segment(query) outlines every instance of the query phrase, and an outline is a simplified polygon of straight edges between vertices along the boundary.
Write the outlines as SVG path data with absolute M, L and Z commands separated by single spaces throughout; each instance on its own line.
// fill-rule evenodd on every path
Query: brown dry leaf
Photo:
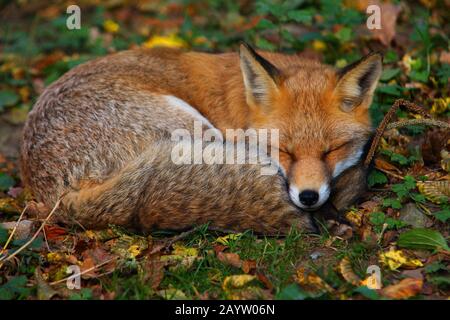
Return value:
M 217 257 L 222 263 L 233 266 L 233 267 L 240 268 L 242 265 L 242 260 L 241 260 L 239 255 L 235 253 L 229 253 L 219 252 L 217 255 Z
M 395 37 L 396 33 L 396 26 L 397 18 L 401 10 L 400 6 L 389 3 L 383 3 L 379 5 L 381 9 L 381 29 L 376 29 L 370 30 L 372 33 L 375 39 L 378 39 L 384 46 L 389 46 L 391 42 Z
M 331 293 L 335 290 L 330 286 L 321 278 L 318 275 L 311 271 L 307 271 L 302 267 L 297 270 L 296 279 L 299 284 L 306 290 L 315 293 L 313 294 L 318 294 L 327 292 Z
M 394 285 L 391 285 L 381 290 L 381 294 L 386 297 L 393 299 L 404 299 L 412 297 L 420 293 L 422 289 L 423 285 L 423 280 L 411 278 L 407 278 L 402 280 L 398 283 Z
M 101 268 L 107 272 L 114 270 L 116 263 L 116 256 L 111 254 L 105 250 L 99 247 L 95 248 L 86 250 L 82 253 L 83 261 L 80 267 L 81 273 L 87 270 L 96 267 L 94 266 L 102 265 Z M 97 276 L 96 272 L 97 268 L 89 271 L 82 275 L 83 278 L 93 278 Z
M 159 286 L 164 277 L 164 268 L 166 264 L 165 262 L 161 261 L 159 255 L 150 255 L 145 258 L 145 262 L 143 264 L 143 271 L 142 269 L 143 277 L 143 281 L 148 285 L 155 291 Z
M 264 284 L 267 289 L 271 290 L 273 289 L 273 285 L 269 279 L 262 273 L 261 272 L 257 272 L 256 275 L 259 281 L 260 281 Z
M 339 270 L 343 278 L 349 283 L 355 286 L 360 286 L 362 282 L 362 281 L 358 275 L 354 272 L 349 258 L 348 257 L 344 257 L 339 264 Z
M 241 266 L 243 271 L 248 274 L 249 273 L 256 269 L 256 261 L 254 260 L 246 260 L 242 262 L 242 266 Z
M 442 51 L 440 54 L 439 60 L 441 63 L 445 63 L 450 64 L 450 52 L 446 51 Z
M 395 171 L 398 173 L 402 173 L 401 170 L 392 164 L 380 158 L 375 158 L 374 163 L 375 161 L 375 166 L 378 170 L 379 169 L 387 171 Z
M 50 225 L 45 225 L 44 228 L 45 233 L 47 240 L 59 240 L 63 238 L 67 233 L 67 230 L 58 226 Z

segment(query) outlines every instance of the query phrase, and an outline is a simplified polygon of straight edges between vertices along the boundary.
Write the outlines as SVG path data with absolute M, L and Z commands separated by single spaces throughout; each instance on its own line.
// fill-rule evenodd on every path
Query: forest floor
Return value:
M 450 134 L 448 130 L 418 125 L 385 131 L 377 151 L 374 168 L 368 178 L 369 191 L 362 200 L 344 214 L 350 225 L 333 221 L 323 224 L 321 235 L 313 236 L 293 231 L 287 236 L 279 238 L 255 236 L 250 231 L 239 234 L 225 234 L 208 230 L 206 224 L 183 236 L 170 232 L 155 232 L 146 237 L 112 226 L 106 230 L 91 230 L 47 223 L 41 232 L 36 232 L 51 209 L 33 201 L 33 195 L 21 184 L 18 163 L 20 132 L 29 111 L 44 88 L 74 66 L 93 58 L 128 48 L 166 46 L 214 52 L 236 51 L 241 39 L 260 49 L 290 53 L 297 52 L 340 68 L 372 50 L 384 51 L 384 69 L 371 110 L 374 126 L 378 125 L 395 100 L 402 98 L 421 106 L 435 118 L 448 123 L 450 102 L 449 1 L 380 1 L 383 14 L 383 30 L 369 30 L 366 26 L 368 1 L 263 1 L 189 1 L 152 2 L 132 1 L 103 1 L 101 6 L 95 6 L 96 1 L 83 1 L 81 8 L 81 30 L 69 30 L 66 25 L 67 18 L 65 1 L 53 5 L 32 1 L 12 1 L 0 7 L 0 215 L 0 299 L 448 299 L 450 283 L 449 270 L 450 250 L 448 246 L 450 207 L 449 152 Z M 67 280 L 71 269 L 81 271 L 81 289 L 69 288 L 75 281 Z M 396 120 L 421 118 L 406 110 L 396 112 Z M 9 237 L 25 207 L 25 212 L 11 241 Z

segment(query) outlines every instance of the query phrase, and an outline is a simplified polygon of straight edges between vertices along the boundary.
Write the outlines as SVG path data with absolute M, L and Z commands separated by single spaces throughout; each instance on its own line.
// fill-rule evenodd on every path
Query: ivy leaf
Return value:
M 399 235 L 398 246 L 406 248 L 417 249 L 425 249 L 432 250 L 441 248 L 447 251 L 450 251 L 446 241 L 440 232 L 434 230 L 422 228 L 418 228 L 403 233 Z

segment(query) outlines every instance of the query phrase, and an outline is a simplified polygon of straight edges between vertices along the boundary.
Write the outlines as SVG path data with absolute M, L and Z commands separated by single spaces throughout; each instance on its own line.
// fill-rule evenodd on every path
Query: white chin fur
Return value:
M 300 193 L 299 189 L 295 186 L 294 185 L 290 185 L 289 190 L 289 194 L 291 199 L 294 203 L 297 206 L 305 210 L 314 210 L 320 207 L 328 200 L 330 193 L 330 189 L 328 184 L 325 183 L 321 185 L 321 186 L 317 192 L 319 193 L 319 199 L 317 203 L 315 205 L 311 206 L 306 206 L 301 203 L 299 199 L 299 195 Z

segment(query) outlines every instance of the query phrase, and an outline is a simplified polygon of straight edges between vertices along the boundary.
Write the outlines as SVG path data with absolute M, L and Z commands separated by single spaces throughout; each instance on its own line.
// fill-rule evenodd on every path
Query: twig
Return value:
M 150 255 L 155 253 L 164 249 L 166 249 L 173 245 L 175 242 L 180 241 L 180 240 L 185 238 L 199 230 L 204 226 L 200 225 L 187 231 L 183 232 L 178 235 L 166 240 L 164 244 L 160 246 L 156 246 L 150 253 Z
M 401 176 L 386 170 L 381 168 L 376 167 L 376 169 L 382 172 L 392 176 L 398 179 L 403 180 L 404 180 L 404 177 Z
M 395 122 L 388 124 L 386 129 L 389 130 L 391 129 L 404 127 L 410 125 L 422 125 L 435 126 L 443 128 L 450 129 L 450 123 L 433 119 L 407 119 L 409 120 L 404 120 Z
M 21 220 L 29 205 L 28 206 L 28 202 L 25 207 L 22 211 L 14 227 L 7 240 L 0 253 L 0 257 L 5 252 L 15 233 Z
M 34 234 L 29 241 L 28 241 L 18 249 L 12 254 L 11 255 L 0 258 L 0 263 L 2 263 L 0 266 L 3 265 L 3 261 L 5 261 L 5 262 L 10 260 L 19 253 L 29 246 L 35 239 L 43 229 L 45 225 L 49 220 L 58 207 L 61 201 L 62 197 L 60 197 L 57 202 L 56 202 L 54 207 L 49 214 L 42 223 L 38 230 Z

